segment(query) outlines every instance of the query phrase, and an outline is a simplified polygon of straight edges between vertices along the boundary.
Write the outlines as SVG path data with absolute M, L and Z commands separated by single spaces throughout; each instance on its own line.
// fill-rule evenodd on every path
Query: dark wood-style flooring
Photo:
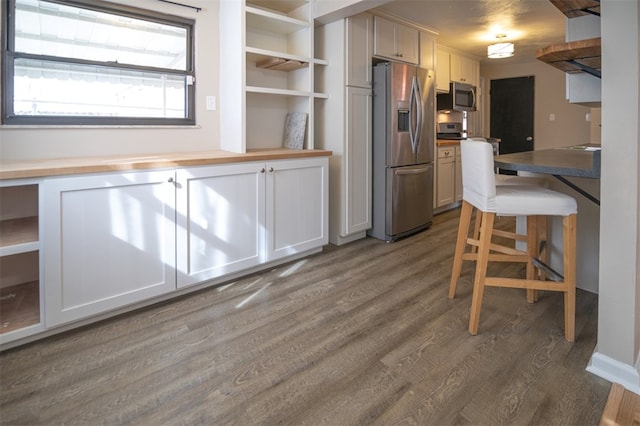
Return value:
M 491 288 L 486 291 L 478 337 L 467 334 L 473 264 L 465 264 L 456 299 L 448 300 L 447 293 L 459 211 L 437 215 L 430 230 L 391 244 L 368 238 L 342 247 L 329 246 L 322 253 L 228 283 L 0 353 L 0 416 L 2 424 L 252 425 L 360 425 L 367 424 L 440 425 L 453 424 L 496 425 L 598 425 L 611 384 L 584 371 L 596 343 L 597 296 L 578 290 L 575 344 L 564 341 L 562 294 L 542 293 L 538 304 L 527 304 L 522 290 Z M 521 273 L 521 266 L 498 265 L 504 273 Z M 497 223 L 507 228 L 513 221 L 503 218 Z

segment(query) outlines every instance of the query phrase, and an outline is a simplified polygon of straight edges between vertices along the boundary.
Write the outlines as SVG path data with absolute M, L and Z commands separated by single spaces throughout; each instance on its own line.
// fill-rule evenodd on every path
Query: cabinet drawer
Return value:
M 438 157 L 439 159 L 444 158 L 454 158 L 456 154 L 457 155 L 456 151 L 457 147 L 440 147 L 442 148 L 438 148 Z

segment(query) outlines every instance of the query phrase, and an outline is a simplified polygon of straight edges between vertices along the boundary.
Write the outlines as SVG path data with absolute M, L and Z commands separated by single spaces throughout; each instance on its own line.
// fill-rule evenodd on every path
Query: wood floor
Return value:
M 432 229 L 392 244 L 368 238 L 342 247 L 329 246 L 323 253 L 230 283 L 0 353 L 0 420 L 2 424 L 26 424 L 251 425 L 331 425 L 392 424 L 417 425 L 476 424 L 597 425 L 611 385 L 584 370 L 596 343 L 597 296 L 578 290 L 575 344 L 563 340 L 562 294 L 543 292 L 537 304 L 527 304 L 522 290 L 487 288 L 477 337 L 467 334 L 471 290 L 472 264 L 465 264 L 456 299 L 448 300 L 447 293 L 459 212 L 455 211 L 436 216 Z M 504 273 L 518 273 L 521 267 L 501 264 Z M 509 219 L 499 219 L 498 226 L 512 226 Z

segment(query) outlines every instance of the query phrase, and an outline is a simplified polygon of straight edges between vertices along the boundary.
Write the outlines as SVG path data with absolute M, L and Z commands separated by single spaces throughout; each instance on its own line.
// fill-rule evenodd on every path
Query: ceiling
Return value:
M 484 63 L 498 61 L 502 63 L 513 62 L 525 62 L 535 60 L 535 50 L 556 43 L 565 42 L 565 15 L 548 0 L 393 0 L 375 9 L 431 29 L 438 32 L 437 43 L 475 56 Z M 496 34 L 507 34 L 503 41 L 513 42 L 515 46 L 515 54 L 512 58 L 502 59 L 487 59 L 486 54 L 488 45 L 497 41 Z

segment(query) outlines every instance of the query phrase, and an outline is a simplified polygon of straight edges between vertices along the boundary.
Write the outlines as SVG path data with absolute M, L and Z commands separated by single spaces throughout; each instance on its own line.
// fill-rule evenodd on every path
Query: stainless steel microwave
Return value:
M 469 84 L 457 82 L 451 82 L 449 93 L 443 93 L 437 94 L 437 110 L 440 111 L 476 111 L 476 87 Z

